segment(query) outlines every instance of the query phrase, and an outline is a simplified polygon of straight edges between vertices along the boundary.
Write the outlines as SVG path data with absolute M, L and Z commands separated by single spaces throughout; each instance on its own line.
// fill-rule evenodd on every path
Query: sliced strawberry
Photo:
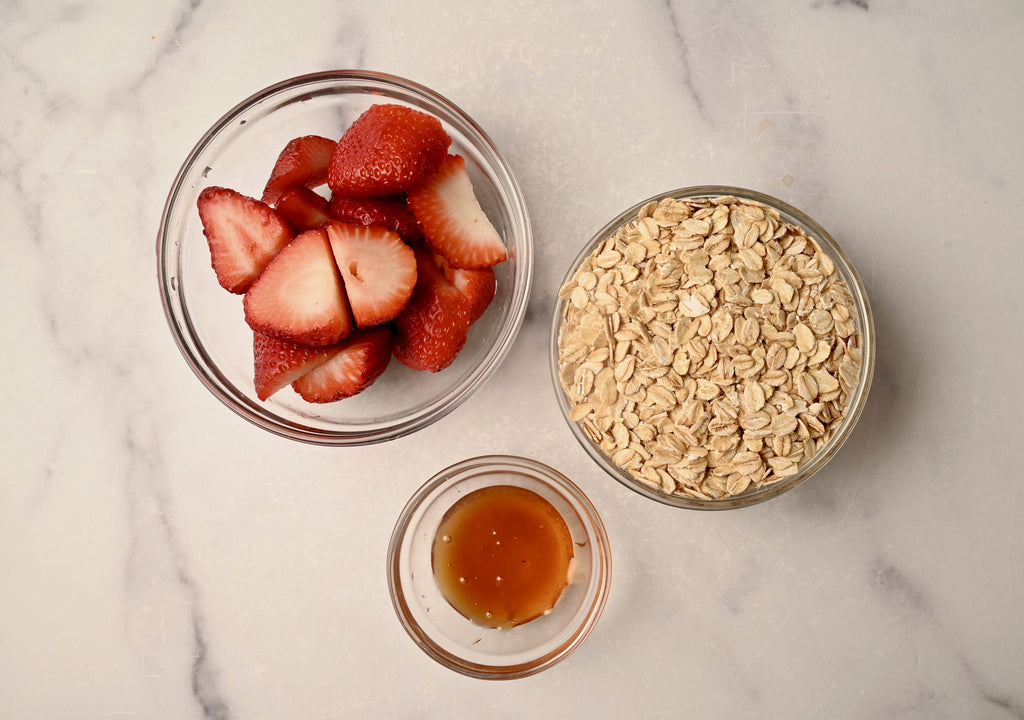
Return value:
M 329 209 L 328 200 L 313 190 L 304 186 L 296 186 L 285 191 L 281 194 L 277 202 L 277 211 L 299 231 L 317 228 L 321 227 L 333 219 Z
M 501 238 L 480 205 L 465 167 L 465 159 L 458 155 L 447 155 L 439 170 L 422 184 L 408 193 L 408 202 L 428 243 L 455 267 L 476 269 L 492 266 L 507 259 L 507 251 Z
M 414 369 L 436 372 L 450 365 L 466 342 L 470 323 L 468 302 L 435 261 L 433 252 L 424 244 L 414 245 L 417 269 L 417 280 L 412 296 L 404 310 L 395 318 L 396 336 L 393 355 L 403 364 Z
M 379 198 L 349 198 L 333 195 L 329 204 L 329 212 L 336 219 L 344 222 L 361 225 L 378 225 L 397 233 L 407 243 L 421 241 L 423 237 L 415 218 L 408 206 L 404 195 Z
M 310 230 L 301 234 L 281 250 L 244 295 L 245 319 L 253 330 L 295 343 L 319 347 L 333 345 L 352 330 L 352 316 L 326 235 L 322 230 Z
M 309 135 L 290 140 L 278 157 L 264 190 L 262 198 L 263 202 L 274 205 L 285 190 L 298 186 L 313 188 L 325 183 L 327 179 L 327 170 L 337 144 L 335 140 L 315 135 Z
M 328 184 L 334 194 L 346 197 L 382 197 L 403 193 L 420 183 L 437 170 L 447 153 L 451 140 L 438 119 L 421 111 L 395 104 L 375 104 L 368 109 L 350 125 L 339 141 L 328 170 Z
M 334 355 L 324 363 L 295 380 L 292 384 L 294 390 L 307 401 L 315 403 L 331 402 L 355 395 L 369 386 L 383 373 L 390 361 L 393 342 L 393 334 L 390 325 L 382 325 L 374 327 L 356 330 L 336 347 Z
M 259 332 L 254 332 L 253 346 L 254 362 L 254 383 L 259 400 L 265 400 L 300 377 L 326 362 L 338 352 L 338 346 L 316 348 L 284 341 Z
M 395 233 L 379 226 L 365 226 L 336 222 L 326 226 L 326 232 L 338 267 L 344 280 L 344 287 L 357 327 L 368 327 L 392 320 L 405 306 L 413 291 L 417 275 L 417 263 L 412 249 Z
M 444 257 L 432 250 L 429 250 L 434 263 L 448 281 L 458 290 L 467 306 L 470 323 L 474 323 L 485 311 L 493 299 L 496 291 L 496 280 L 492 268 L 475 269 L 453 268 Z
M 475 322 L 484 312 L 493 300 L 496 290 L 496 280 L 492 268 L 484 268 L 479 270 L 461 269 L 453 269 L 452 274 L 452 282 L 466 300 L 468 307 L 467 311 L 471 323 Z
M 212 186 L 204 189 L 198 197 L 197 207 L 211 254 L 211 263 L 221 286 L 233 293 L 244 293 L 272 259 L 294 236 L 288 224 L 274 209 L 259 201 L 227 188 Z

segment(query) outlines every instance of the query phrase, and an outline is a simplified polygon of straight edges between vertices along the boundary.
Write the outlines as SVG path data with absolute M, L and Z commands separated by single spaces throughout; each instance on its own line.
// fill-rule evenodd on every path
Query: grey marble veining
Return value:
M 1019 119 L 1024 112 L 1024 8 L 1011 0 L 976 3 L 858 0 L 546 3 L 299 2 L 288 6 L 199 0 L 154 4 L 6 3 L 0 9 L 0 217 L 5 255 L 0 267 L 3 468 L 0 484 L 0 718 L 261 718 L 422 717 L 1024 718 L 1024 497 L 1019 464 L 1024 249 Z M 415 79 L 453 100 L 485 128 L 514 171 L 529 204 L 536 244 L 534 291 L 518 341 L 498 374 L 461 408 L 434 426 L 385 446 L 341 450 L 302 446 L 263 433 L 227 411 L 193 378 L 168 333 L 157 294 L 154 243 L 160 212 L 177 167 L 202 133 L 230 107 L 264 86 L 301 73 L 346 67 L 379 70 Z M 713 515 L 657 507 L 611 482 L 575 444 L 554 403 L 544 351 L 555 290 L 578 246 L 618 211 L 667 188 L 710 183 L 749 186 L 795 204 L 828 228 L 850 255 L 869 288 L 879 344 L 874 384 L 863 418 L 839 455 L 812 481 L 763 506 Z M 614 549 L 613 591 L 600 625 L 575 656 L 539 676 L 510 683 L 474 682 L 436 666 L 404 635 L 387 600 L 383 558 L 393 522 L 410 494 L 430 473 L 482 452 L 519 454 L 545 461 L 579 482 L 603 515 Z

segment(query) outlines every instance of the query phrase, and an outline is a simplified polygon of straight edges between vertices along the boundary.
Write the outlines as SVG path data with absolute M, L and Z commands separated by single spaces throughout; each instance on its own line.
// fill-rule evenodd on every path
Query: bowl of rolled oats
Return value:
M 671 506 L 695 509 L 728 509 L 759 503 L 793 488 L 821 469 L 847 440 L 865 405 L 874 367 L 874 324 L 863 284 L 851 262 L 829 233 L 797 208 L 758 192 L 725 185 L 676 189 L 634 205 L 604 226 L 575 258 L 559 290 L 552 319 L 550 361 L 556 396 L 571 430 L 586 452 L 610 475 L 638 493 Z

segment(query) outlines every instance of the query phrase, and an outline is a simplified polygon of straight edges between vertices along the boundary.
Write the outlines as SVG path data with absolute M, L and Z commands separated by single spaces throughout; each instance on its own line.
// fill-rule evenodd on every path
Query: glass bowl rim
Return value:
M 827 230 L 801 210 L 777 198 L 762 192 L 737 186 L 721 185 L 696 185 L 660 192 L 637 203 L 616 215 L 589 238 L 571 262 L 558 287 L 571 279 L 577 268 L 598 244 L 635 216 L 647 204 L 668 198 L 689 199 L 726 197 L 730 196 L 763 204 L 773 208 L 791 219 L 819 243 L 848 282 L 858 312 L 857 325 L 862 337 L 862 358 L 860 378 L 842 422 L 828 442 L 795 474 L 768 485 L 730 497 L 710 500 L 668 494 L 641 483 L 615 465 L 569 416 L 568 402 L 560 383 L 558 367 L 558 335 L 565 302 L 555 295 L 549 331 L 549 372 L 560 411 L 577 442 L 605 473 L 634 492 L 668 506 L 693 510 L 724 510 L 752 506 L 776 497 L 801 484 L 822 469 L 839 450 L 851 434 L 865 407 L 873 377 L 876 351 L 873 315 L 863 281 L 849 257 Z
M 419 487 L 408 500 L 397 519 L 388 546 L 386 567 L 388 590 L 394 610 L 404 630 L 421 650 L 441 665 L 466 676 L 490 680 L 510 680 L 537 674 L 564 660 L 579 648 L 597 625 L 605 607 L 610 593 L 612 570 L 612 552 L 606 529 L 597 508 L 579 486 L 561 472 L 541 461 L 515 455 L 493 454 L 468 458 L 452 464 L 437 472 Z M 412 527 L 410 522 L 423 504 L 448 486 L 453 486 L 466 479 L 470 479 L 489 469 L 499 471 L 504 468 L 516 470 L 546 485 L 568 499 L 586 515 L 584 525 L 590 528 L 589 538 L 594 547 L 594 563 L 597 567 L 597 577 L 593 578 L 594 595 L 579 623 L 558 647 L 532 660 L 506 665 L 485 664 L 466 660 L 442 648 L 413 618 L 405 596 L 400 556 Z
M 253 93 L 219 117 L 194 145 L 177 171 L 164 202 L 156 238 L 157 276 L 163 313 L 175 344 L 195 376 L 222 404 L 247 421 L 278 436 L 315 445 L 338 446 L 360 446 L 389 441 L 421 430 L 454 411 L 493 375 L 507 357 L 524 320 L 533 281 L 533 231 L 524 194 L 507 161 L 484 130 L 457 105 L 429 87 L 399 76 L 371 70 L 339 69 L 302 74 L 275 83 Z M 192 318 L 176 287 L 175 264 L 180 262 L 180 249 L 174 250 L 178 237 L 170 223 L 182 195 L 187 194 L 187 183 L 203 153 L 246 112 L 283 93 L 292 93 L 307 87 L 357 86 L 361 83 L 389 87 L 438 107 L 464 125 L 460 129 L 486 153 L 489 169 L 499 176 L 514 229 L 509 249 L 515 252 L 511 294 L 507 314 L 500 320 L 495 341 L 461 383 L 396 418 L 339 429 L 326 429 L 284 418 L 257 403 L 253 397 L 233 393 L 229 382 L 208 354 L 193 327 Z

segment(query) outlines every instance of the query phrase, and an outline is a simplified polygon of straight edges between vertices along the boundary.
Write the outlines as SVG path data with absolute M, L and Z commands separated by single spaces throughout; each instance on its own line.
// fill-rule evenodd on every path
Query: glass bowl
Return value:
M 571 402 L 560 378 L 559 337 L 570 300 L 562 291 L 556 299 L 550 331 L 549 364 L 555 392 L 561 411 L 577 441 L 599 466 L 620 483 L 646 497 L 674 507 L 705 510 L 728 509 L 749 506 L 778 496 L 802 483 L 823 467 L 838 451 L 852 431 L 865 405 L 874 369 L 875 341 L 872 315 L 863 283 L 846 254 L 825 229 L 801 211 L 779 200 L 755 191 L 730 186 L 700 186 L 671 190 L 638 203 L 612 219 L 588 241 L 573 261 L 563 279 L 563 286 L 571 280 L 582 263 L 601 245 L 627 223 L 637 217 L 642 208 L 669 198 L 688 200 L 709 199 L 728 196 L 774 208 L 783 222 L 798 226 L 832 259 L 838 277 L 848 286 L 855 310 L 853 322 L 861 340 L 861 364 L 854 383 L 847 393 L 848 401 L 843 418 L 835 425 L 831 436 L 815 449 L 813 456 L 800 462 L 796 472 L 759 486 L 751 484 L 746 490 L 721 497 L 702 497 L 674 492 L 639 479 L 611 458 L 581 423 L 573 420 Z
M 604 526 L 593 505 L 576 485 L 560 473 L 539 462 L 514 456 L 484 456 L 462 461 L 437 473 L 414 494 L 400 515 L 390 542 L 387 565 L 389 591 L 398 618 L 415 643 L 434 660 L 453 670 L 469 676 L 486 679 L 512 679 L 535 674 L 566 658 L 582 643 L 596 625 L 606 602 L 611 580 L 611 554 Z M 474 491 L 497 485 L 510 485 L 530 489 L 551 503 L 565 521 L 574 542 L 575 561 L 570 584 L 564 589 L 550 613 L 508 629 L 487 628 L 473 622 L 457 612 L 442 595 L 432 571 L 432 544 L 445 513 L 461 498 Z
M 232 411 L 260 427 L 287 438 L 323 445 L 363 445 L 396 438 L 426 427 L 458 407 L 494 373 L 509 351 L 524 318 L 532 277 L 532 232 L 524 198 L 509 167 L 485 132 L 463 111 L 432 90 L 402 78 L 366 71 L 330 71 L 300 76 L 272 85 L 236 105 L 211 127 L 190 152 L 172 184 L 160 224 L 157 245 L 159 285 L 166 318 L 181 353 L 201 382 Z M 244 320 L 241 298 L 218 286 L 196 206 L 198 194 L 209 185 L 221 185 L 258 198 L 280 150 L 294 137 L 313 133 L 336 139 L 369 105 L 385 102 L 410 106 L 437 116 L 452 139 L 451 152 L 463 155 L 479 201 L 506 244 L 509 258 L 494 268 L 498 288 L 492 304 L 471 329 L 467 343 L 451 366 L 437 373 L 416 372 L 393 360 L 382 377 L 363 393 L 333 404 L 308 404 L 288 387 L 264 401 L 257 400 L 253 383 L 252 334 Z

